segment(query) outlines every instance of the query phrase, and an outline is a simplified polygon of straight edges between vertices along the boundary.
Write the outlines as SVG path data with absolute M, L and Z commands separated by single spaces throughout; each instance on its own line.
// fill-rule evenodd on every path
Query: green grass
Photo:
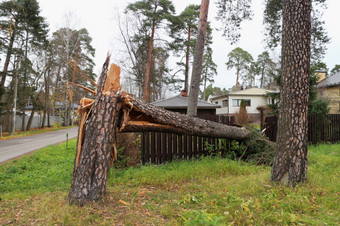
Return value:
M 67 197 L 72 175 L 75 144 L 74 140 L 69 143 L 72 148 L 65 150 L 65 144 L 48 147 L 29 156 L 0 165 L 0 224 L 36 224 L 40 225 L 51 224 L 79 225 L 98 224 L 110 225 L 121 223 L 128 225 L 143 225 L 147 224 L 164 225 L 227 225 L 231 224 L 242 225 L 279 225 L 291 224 L 314 225 L 339 225 L 340 221 L 340 144 L 311 146 L 309 150 L 308 181 L 293 188 L 283 186 L 269 181 L 270 167 L 252 165 L 227 159 L 211 158 L 189 161 L 177 161 L 159 166 L 142 166 L 125 169 L 112 169 L 109 178 L 107 193 L 100 202 L 89 204 L 83 207 L 69 206 L 67 202 Z

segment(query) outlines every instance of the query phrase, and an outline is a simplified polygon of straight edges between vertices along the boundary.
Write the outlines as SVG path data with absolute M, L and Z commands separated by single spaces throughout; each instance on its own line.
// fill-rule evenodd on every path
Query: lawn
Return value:
M 127 169 L 112 169 L 109 178 L 107 193 L 103 199 L 96 203 L 91 203 L 83 207 L 71 206 L 66 202 L 72 174 L 75 145 L 74 139 L 67 150 L 64 144 L 52 146 L 16 160 L 0 165 L 0 224 L 25 225 L 29 224 L 46 225 L 79 225 L 98 224 L 111 225 L 115 224 L 138 225 L 152 224 L 159 225 L 234 225 L 264 224 L 268 225 L 287 224 L 320 225 L 340 225 L 340 144 L 311 146 L 309 152 L 308 182 L 301 184 L 294 188 L 285 187 L 269 181 L 270 167 L 253 165 L 227 159 L 213 158 L 203 158 L 199 160 L 185 161 L 177 161 L 159 166 L 140 166 Z

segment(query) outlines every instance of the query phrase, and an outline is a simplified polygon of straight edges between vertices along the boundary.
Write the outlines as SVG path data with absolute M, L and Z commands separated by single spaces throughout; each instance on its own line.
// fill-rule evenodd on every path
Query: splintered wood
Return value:
M 115 92 L 117 92 L 120 88 L 120 67 L 115 64 L 111 64 L 104 87 L 103 91 L 104 93 L 108 91 Z
M 78 137 L 75 164 L 75 167 L 77 167 L 79 163 L 80 156 L 82 151 L 83 142 L 85 133 L 86 120 L 87 120 L 91 112 L 92 107 L 94 102 L 94 99 L 83 97 L 80 102 L 78 109 L 78 113 L 81 114 L 79 125 Z M 120 88 L 120 67 L 115 64 L 111 64 L 109 71 L 108 71 L 104 87 L 102 92 L 108 94 L 112 92 L 117 92 Z M 111 160 L 111 166 L 117 157 L 117 152 L 116 143 L 117 142 L 113 141 L 113 157 Z M 96 92 L 86 87 L 76 84 L 75 85 L 95 95 Z M 91 83 L 97 86 L 98 85 L 94 83 L 91 79 Z

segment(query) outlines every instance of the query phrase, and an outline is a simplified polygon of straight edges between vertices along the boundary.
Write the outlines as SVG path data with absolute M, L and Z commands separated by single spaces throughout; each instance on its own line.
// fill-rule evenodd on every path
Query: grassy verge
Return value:
M 35 135 L 39 134 L 44 133 L 55 131 L 56 131 L 73 127 L 74 126 L 70 126 L 68 127 L 46 127 L 43 129 L 38 129 L 40 128 L 34 129 L 32 129 L 28 131 L 16 131 L 14 135 L 9 135 L 11 134 L 7 132 L 3 133 L 3 137 L 0 138 L 0 140 L 4 140 L 16 138 L 28 136 Z
M 69 206 L 67 202 L 67 195 L 72 175 L 75 141 L 71 141 L 71 149 L 66 150 L 64 144 L 49 147 L 33 154 L 0 166 L 0 224 L 36 224 L 40 225 L 51 224 L 79 225 L 88 224 L 105 224 L 110 225 L 120 223 L 128 225 L 133 224 L 142 225 L 147 224 L 164 225 L 189 225 L 272 224 L 337 225 L 340 221 L 340 180 L 340 145 L 322 145 L 310 147 L 309 160 L 308 182 L 301 184 L 294 188 L 287 188 L 269 181 L 270 167 L 256 166 L 226 159 L 208 158 L 192 161 L 177 161 L 159 166 L 142 166 L 121 170 L 113 169 L 110 173 L 108 191 L 105 197 L 99 202 L 89 204 L 83 207 Z

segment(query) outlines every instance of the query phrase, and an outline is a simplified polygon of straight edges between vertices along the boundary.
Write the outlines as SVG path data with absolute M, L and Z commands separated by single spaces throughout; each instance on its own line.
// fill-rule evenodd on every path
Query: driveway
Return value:
M 68 138 L 71 139 L 77 137 L 78 131 L 78 127 L 73 127 L 67 129 L 56 131 L 35 135 L 5 140 L 0 141 L 0 163 L 4 162 L 17 157 L 44 147 L 62 142 L 66 141 L 66 135 L 68 132 Z

